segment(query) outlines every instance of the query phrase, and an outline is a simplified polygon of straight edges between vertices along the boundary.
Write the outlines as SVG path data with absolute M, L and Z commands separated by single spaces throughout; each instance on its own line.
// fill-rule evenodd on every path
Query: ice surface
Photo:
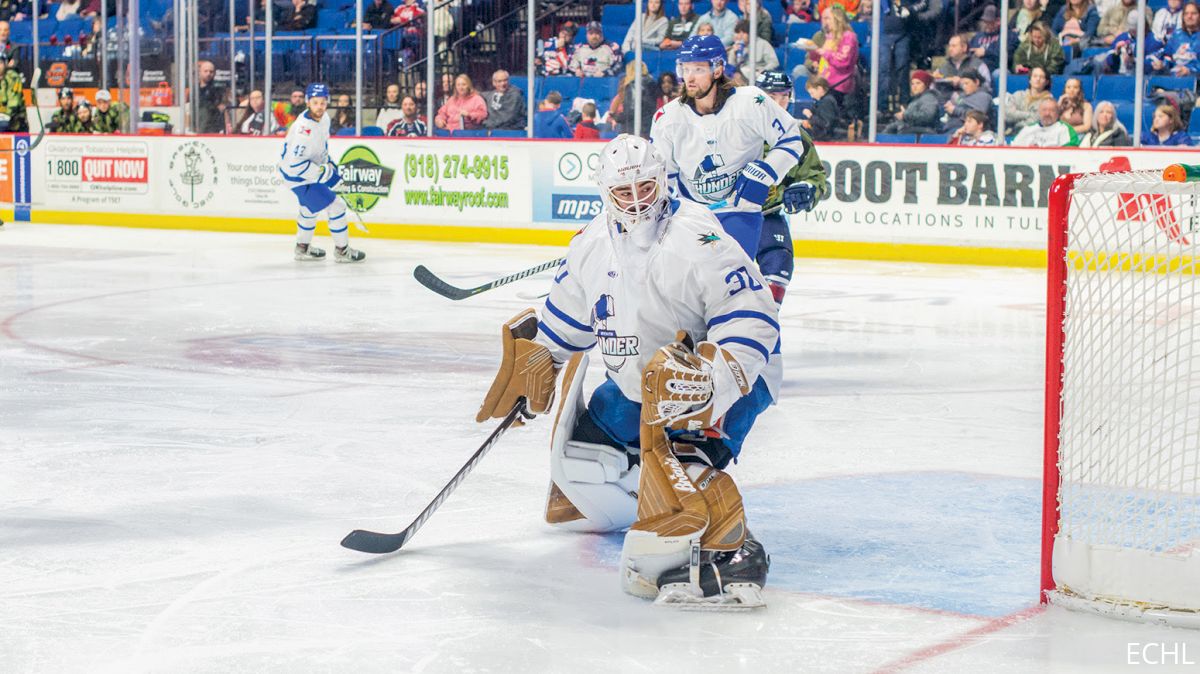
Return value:
M 1186 660 L 1200 663 L 1200 634 L 1037 608 L 1044 279 L 1040 271 L 801 260 L 782 313 L 787 382 L 781 403 L 763 416 L 733 472 L 744 489 L 753 527 L 775 558 L 766 610 L 748 615 L 691 614 L 659 609 L 618 592 L 615 565 L 620 536 L 581 536 L 551 530 L 540 521 L 548 476 L 546 419 L 509 433 L 402 553 L 369 557 L 336 545 L 354 527 L 398 531 L 414 517 L 490 431 L 471 420 L 496 367 L 499 326 L 547 281 L 534 279 L 453 304 L 413 282 L 411 268 L 421 263 L 469 286 L 561 255 L 560 249 L 356 240 L 370 257 L 362 266 L 294 263 L 289 237 L 9 224 L 0 241 L 0 672 L 808 672 L 1090 672 L 1127 670 L 1131 644 L 1181 644 Z

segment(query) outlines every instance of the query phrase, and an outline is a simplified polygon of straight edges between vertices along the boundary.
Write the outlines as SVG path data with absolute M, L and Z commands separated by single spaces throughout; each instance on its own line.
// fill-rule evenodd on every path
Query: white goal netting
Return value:
M 1164 183 L 1158 171 L 1080 175 L 1070 196 L 1067 238 L 1059 444 L 1059 529 L 1053 543 L 1053 577 L 1059 600 L 1096 603 L 1103 611 L 1135 614 L 1162 609 L 1182 613 L 1185 622 L 1200 609 L 1200 343 L 1200 286 L 1197 282 L 1197 243 L 1200 239 L 1200 183 Z

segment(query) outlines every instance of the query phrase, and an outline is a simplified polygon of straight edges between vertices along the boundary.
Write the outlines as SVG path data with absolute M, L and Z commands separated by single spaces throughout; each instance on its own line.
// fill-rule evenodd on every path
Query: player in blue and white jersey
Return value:
M 759 607 L 769 563 L 761 544 L 748 533 L 740 494 L 726 469 L 741 450 L 753 423 L 778 394 L 781 378 L 778 307 L 756 265 L 705 206 L 669 197 L 666 165 L 654 144 L 623 134 L 603 147 L 597 177 L 605 209 L 574 238 L 541 312 L 527 309 L 503 327 L 504 357 L 499 371 L 476 420 L 504 417 L 521 397 L 532 414 L 548 413 L 555 393 L 555 374 L 566 364 L 552 442 L 551 483 L 545 518 L 553 524 L 577 531 L 618 531 L 629 527 L 622 554 L 621 583 L 626 592 L 664 602 L 732 603 Z M 599 351 L 608 376 L 584 404 L 585 353 Z
M 328 104 L 329 92 L 326 84 L 314 83 L 308 86 L 305 93 L 308 108 L 291 124 L 277 167 L 286 183 L 299 199 L 299 216 L 297 222 L 297 241 L 294 254 L 297 261 L 324 260 L 325 252 L 311 243 L 319 214 L 325 210 L 328 220 L 329 231 L 335 243 L 335 261 L 341 263 L 359 262 L 366 258 L 364 253 L 349 246 L 346 205 L 332 189 L 341 180 L 338 168 L 329 158 L 328 145 L 330 118 L 325 114 Z
M 725 74 L 725 49 L 716 36 L 692 36 L 685 41 L 677 56 L 677 70 L 682 82 L 682 94 L 656 111 L 650 137 L 666 160 L 669 184 L 675 196 L 704 205 L 723 204 L 716 212 L 726 232 L 753 258 L 757 251 L 762 225 L 762 207 L 767 200 L 770 187 L 777 184 L 800 161 L 811 141 L 802 133 L 798 122 L 773 102 L 766 93 L 754 86 L 734 87 Z M 764 157 L 763 143 L 770 148 Z

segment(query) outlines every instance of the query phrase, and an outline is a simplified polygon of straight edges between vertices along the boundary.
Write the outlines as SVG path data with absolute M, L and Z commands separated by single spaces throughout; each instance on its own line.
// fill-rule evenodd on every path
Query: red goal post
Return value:
M 1041 600 L 1120 617 L 1200 627 L 1200 274 L 1196 249 L 1200 234 L 1200 182 L 1166 182 L 1160 170 L 1060 175 L 1049 194 L 1045 414 Z

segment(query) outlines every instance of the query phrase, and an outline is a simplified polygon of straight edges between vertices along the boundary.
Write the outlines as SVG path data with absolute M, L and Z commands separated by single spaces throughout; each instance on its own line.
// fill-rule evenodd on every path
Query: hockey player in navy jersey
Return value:
M 716 212 L 726 232 L 753 258 L 757 252 L 762 226 L 762 209 L 770 190 L 800 161 L 811 142 L 802 132 L 796 120 L 772 102 L 766 93 L 754 86 L 734 87 L 725 74 L 725 50 L 717 36 L 689 36 L 677 54 L 677 70 L 682 83 L 682 94 L 656 111 L 650 137 L 666 160 L 669 184 L 676 196 L 705 205 L 723 204 Z M 763 155 L 763 142 L 771 149 Z
M 669 197 L 666 164 L 654 145 L 634 136 L 620 135 L 602 149 L 596 176 L 605 209 L 573 239 L 542 310 L 526 309 L 502 327 L 503 355 L 500 371 L 485 398 L 476 421 L 505 416 L 522 397 L 530 414 L 549 413 L 556 389 L 556 373 L 564 371 L 551 443 L 551 476 L 546 513 L 549 523 L 572 530 L 597 532 L 626 530 L 620 570 L 621 587 L 629 593 L 667 603 L 763 605 L 761 594 L 770 562 L 762 546 L 748 531 L 741 497 L 727 467 L 738 455 L 753 424 L 778 394 L 781 377 L 778 307 L 753 261 L 705 206 Z M 584 402 L 583 383 L 587 353 L 598 351 L 607 369 L 607 378 Z
M 829 190 L 826 173 L 811 138 L 805 130 L 799 129 L 805 140 L 805 150 L 799 163 L 789 171 L 777 185 L 772 186 L 763 209 L 764 216 L 756 260 L 777 302 L 781 303 L 794 271 L 794 256 L 792 238 L 788 222 L 784 215 L 811 211 L 819 201 L 827 196 Z M 793 82 L 787 74 L 781 71 L 763 71 L 757 78 L 755 84 L 789 114 L 793 95 Z
M 308 86 L 305 93 L 307 107 L 290 126 L 278 165 L 282 178 L 299 199 L 299 210 L 297 238 L 294 254 L 296 260 L 305 261 L 324 260 L 325 252 L 311 243 L 319 214 L 323 211 L 327 213 L 329 230 L 335 243 L 335 261 L 341 263 L 359 262 L 366 258 L 364 253 L 349 246 L 346 206 L 333 190 L 341 179 L 338 167 L 329 159 L 328 148 L 330 118 L 325 113 L 328 105 L 329 93 L 326 84 L 314 83 Z

